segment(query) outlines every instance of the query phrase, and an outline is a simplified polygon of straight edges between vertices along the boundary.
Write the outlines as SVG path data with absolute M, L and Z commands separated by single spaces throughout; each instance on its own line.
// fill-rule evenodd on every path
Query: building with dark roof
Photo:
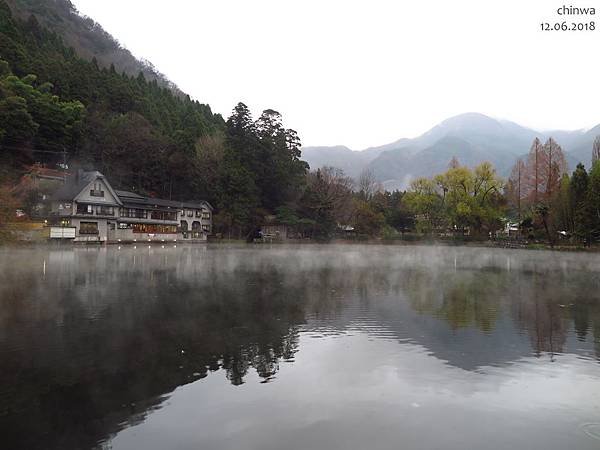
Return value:
M 71 229 L 69 233 L 56 233 L 57 236 L 68 236 L 78 242 L 130 242 L 153 241 L 205 241 L 212 230 L 212 207 L 207 201 L 185 202 L 148 197 L 133 192 L 114 190 L 104 175 L 96 171 L 86 172 L 80 171 L 57 190 L 53 196 L 51 220 L 54 226 Z

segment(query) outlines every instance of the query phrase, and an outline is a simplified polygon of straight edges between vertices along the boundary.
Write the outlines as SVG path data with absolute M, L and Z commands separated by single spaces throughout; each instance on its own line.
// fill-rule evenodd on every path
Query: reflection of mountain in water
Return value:
M 88 448 L 133 422 L 144 420 L 145 413 L 159 406 L 173 389 L 222 369 L 233 385 L 241 384 L 249 370 L 255 370 L 265 382 L 273 379 L 282 360 L 293 360 L 300 331 L 320 335 L 360 332 L 378 337 L 423 345 L 434 357 L 470 371 L 482 366 L 505 364 L 535 352 L 591 352 L 595 341 L 597 355 L 600 330 L 599 281 L 587 271 L 598 269 L 581 256 L 576 265 L 565 256 L 547 263 L 542 255 L 465 249 L 349 247 L 303 247 L 290 252 L 283 246 L 272 249 L 177 248 L 79 249 L 17 252 L 15 257 L 0 259 L 0 354 L 2 358 L 0 428 L 8 448 Z

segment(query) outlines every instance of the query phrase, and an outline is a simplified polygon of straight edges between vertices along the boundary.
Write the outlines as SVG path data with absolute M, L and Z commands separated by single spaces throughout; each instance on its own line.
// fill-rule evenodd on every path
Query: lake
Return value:
M 238 246 L 210 245 L 154 245 L 91 247 L 0 248 L 0 430 L 3 449 L 181 449 L 324 450 L 405 449 L 600 449 L 600 254 L 453 247 L 360 245 Z

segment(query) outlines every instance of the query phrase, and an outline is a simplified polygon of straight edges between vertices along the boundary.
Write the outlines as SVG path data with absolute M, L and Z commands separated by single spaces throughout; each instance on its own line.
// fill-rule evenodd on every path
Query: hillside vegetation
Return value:
M 160 85 L 156 79 L 149 82 L 141 71 L 136 77 L 118 71 L 112 63 L 105 68 L 95 59 L 88 61 L 65 43 L 63 36 L 44 27 L 36 15 L 31 15 L 25 20 L 15 17 L 5 0 L 0 2 L 0 185 L 14 185 L 33 162 L 52 166 L 66 163 L 71 172 L 79 167 L 103 171 L 114 186 L 151 195 L 183 200 L 206 199 L 217 207 L 216 223 L 218 229 L 245 233 L 280 208 L 290 204 L 294 208 L 304 192 L 308 167 L 300 158 L 300 141 L 295 131 L 285 128 L 278 112 L 270 109 L 264 111 L 258 119 L 254 120 L 245 104 L 238 104 L 227 122 L 209 107 Z M 62 8 L 71 3 L 46 1 L 47 15 L 61 16 Z M 13 204 L 2 194 L 2 204 Z M 11 215 L 9 207 L 3 214 Z
M 34 15 L 40 24 L 49 30 L 61 36 L 66 45 L 73 48 L 79 56 L 89 61 L 95 58 L 100 66 L 109 68 L 112 63 L 119 73 L 124 72 L 131 76 L 137 76 L 140 71 L 148 81 L 156 80 L 160 86 L 169 87 L 180 95 L 181 93 L 173 83 L 156 69 L 149 61 L 141 60 L 136 58 L 99 24 L 91 18 L 80 15 L 76 8 L 70 0 L 5 0 L 15 16 L 27 21 L 30 15 Z
M 80 168 L 102 170 L 115 187 L 151 195 L 181 200 L 207 200 L 215 205 L 214 229 L 230 236 L 256 238 L 265 222 L 288 226 L 286 233 L 295 238 L 329 239 L 335 236 L 358 238 L 403 238 L 406 232 L 429 236 L 485 239 L 500 235 L 509 217 L 519 228 L 520 238 L 580 244 L 600 241 L 600 138 L 593 140 L 597 129 L 586 132 L 554 132 L 568 146 L 596 162 L 591 171 L 580 165 L 569 177 L 569 153 L 550 137 L 542 146 L 535 131 L 477 114 L 468 114 L 447 120 L 416 139 L 405 139 L 357 154 L 344 147 L 313 150 L 316 158 L 323 150 L 341 164 L 349 153 L 367 170 L 356 171 L 350 164 L 345 172 L 329 166 L 310 172 L 308 164 L 301 160 L 300 139 L 295 131 L 285 127 L 280 113 L 269 108 L 253 119 L 248 107 L 240 102 L 226 121 L 208 107 L 140 73 L 134 76 L 98 61 L 81 57 L 61 33 L 44 27 L 48 23 L 56 30 L 70 4 L 64 1 L 31 2 L 11 0 L 11 4 L 45 5 L 44 13 L 25 17 L 28 8 L 14 15 L 6 1 L 0 0 L 0 225 L 15 219 L 16 209 L 25 209 L 41 200 L 40 191 L 15 196 L 15 186 L 34 162 L 74 170 Z M 394 191 L 390 180 L 405 184 L 406 192 Z M 533 141 L 528 157 L 519 160 Z M 507 184 L 504 178 L 514 166 Z M 326 166 L 327 157 L 318 161 Z
M 179 196 L 207 195 L 206 187 L 194 185 L 199 174 L 194 171 L 196 159 L 196 143 L 198 139 L 224 132 L 225 123 L 221 116 L 213 114 L 209 107 L 187 97 L 176 96 L 170 89 L 160 86 L 156 80 L 148 81 L 141 72 L 135 77 L 118 72 L 114 65 L 102 68 L 96 60 L 86 61 L 71 47 L 67 47 L 61 36 L 43 27 L 35 16 L 31 15 L 26 21 L 14 17 L 6 2 L 0 0 L 0 56 L 3 60 L 0 112 L 4 119 L 0 123 L 5 129 L 1 136 L 3 171 L 5 177 L 18 175 L 21 168 L 34 162 L 51 163 L 62 162 L 63 155 L 51 153 L 65 151 L 70 166 L 92 167 L 108 172 L 116 184 L 125 187 Z

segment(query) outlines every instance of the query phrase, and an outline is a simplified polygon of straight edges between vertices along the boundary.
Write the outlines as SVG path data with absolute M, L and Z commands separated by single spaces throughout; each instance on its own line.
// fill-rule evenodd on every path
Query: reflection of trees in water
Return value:
M 527 332 L 532 348 L 538 357 L 545 352 L 550 354 L 551 359 L 555 353 L 561 353 L 567 338 L 568 322 L 568 310 L 561 306 L 565 301 L 568 305 L 571 301 L 571 292 L 566 298 L 560 284 L 556 278 L 552 279 L 548 274 L 533 273 L 517 274 L 509 292 L 513 298 L 511 305 L 511 313 L 518 326 Z
M 237 271 L 221 274 L 218 280 L 177 278 L 176 270 L 158 266 L 140 271 L 132 269 L 121 277 L 108 275 L 110 282 L 100 287 L 85 274 L 78 274 L 68 283 L 60 280 L 61 290 L 48 289 L 44 294 L 38 276 L 31 275 L 12 285 L 11 291 L 1 290 L 0 350 L 3 356 L 0 384 L 3 388 L 0 415 L 0 428 L 6 448 L 90 448 L 97 440 L 117 431 L 125 422 L 142 420 L 146 411 L 159 405 L 164 395 L 178 386 L 206 376 L 208 372 L 223 369 L 233 384 L 241 384 L 249 370 L 253 369 L 265 380 L 271 379 L 278 369 L 280 360 L 291 360 L 298 347 L 297 325 L 304 321 L 302 285 L 292 291 L 276 272 Z
M 579 341 L 585 341 L 589 332 L 593 333 L 596 355 L 600 357 L 600 302 L 597 295 L 600 290 L 600 280 L 585 272 L 567 273 L 541 269 L 537 271 L 517 271 L 489 268 L 481 271 L 439 271 L 423 269 L 412 269 L 404 273 L 404 290 L 410 304 L 415 311 L 442 319 L 453 329 L 476 327 L 484 332 L 491 332 L 503 309 L 509 311 L 516 325 L 528 334 L 532 348 L 537 355 L 546 352 L 551 354 L 563 352 L 571 322 Z
M 444 320 L 454 329 L 476 327 L 482 331 L 487 332 L 492 331 L 500 309 L 500 303 L 506 281 L 506 277 L 495 271 L 488 271 L 474 272 L 468 271 L 446 272 L 438 272 L 421 269 L 412 271 L 407 274 L 405 287 L 407 296 L 412 307 L 419 313 L 431 315 Z
M 600 357 L 600 326 L 600 302 L 598 296 L 600 281 L 586 272 L 574 271 L 565 273 L 546 271 L 515 274 L 515 281 L 511 285 L 511 313 L 518 325 L 528 333 L 533 349 L 538 355 L 544 352 L 552 354 L 563 352 L 569 329 L 572 326 L 578 341 L 585 341 L 591 331 L 594 342 L 596 355 Z
M 590 333 L 593 340 L 596 356 L 600 359 L 600 276 L 591 277 L 587 274 L 580 273 L 576 275 L 573 283 L 575 287 L 573 296 L 576 300 L 570 309 L 570 313 L 573 319 L 575 331 L 579 341 L 585 341 Z
M 414 267 L 409 259 L 400 267 L 390 267 L 386 260 L 344 260 L 343 254 L 314 266 L 302 260 L 283 265 L 282 259 L 272 260 L 269 253 L 224 252 L 204 257 L 201 252 L 177 248 L 177 252 L 151 256 L 130 252 L 118 256 L 113 252 L 63 252 L 74 261 L 52 265 L 41 282 L 39 272 L 23 272 L 0 262 L 0 351 L 2 355 L 0 417 L 0 428 L 6 448 L 87 448 L 131 422 L 143 420 L 149 410 L 159 407 L 165 396 L 175 388 L 221 369 L 233 385 L 242 384 L 252 370 L 265 382 L 275 377 L 282 360 L 292 360 L 298 348 L 298 330 L 309 317 L 336 327 L 335 320 L 348 310 L 350 298 L 366 310 L 375 311 L 379 297 L 407 299 L 415 311 L 442 319 L 454 330 L 472 328 L 491 333 L 503 310 L 527 333 L 536 352 L 561 352 L 571 319 L 579 339 L 585 340 L 590 330 L 594 333 L 597 353 L 600 357 L 600 327 L 599 282 L 588 275 L 513 271 L 491 267 L 478 270 Z M 386 307 L 394 308 L 394 301 L 387 301 Z

